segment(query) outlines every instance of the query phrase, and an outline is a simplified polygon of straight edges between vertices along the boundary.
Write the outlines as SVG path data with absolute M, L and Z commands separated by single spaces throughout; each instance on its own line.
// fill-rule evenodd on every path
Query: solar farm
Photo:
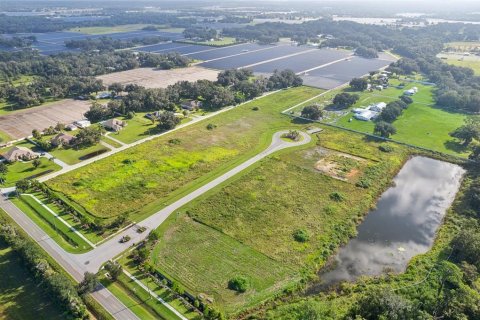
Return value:
M 175 32 L 138 30 L 136 31 L 96 34 L 92 35 L 83 33 L 67 31 L 63 32 L 41 33 L 34 34 L 38 40 L 32 47 L 45 55 L 57 54 L 63 52 L 74 52 L 79 50 L 65 48 L 65 42 L 74 39 L 97 39 L 103 37 L 126 40 L 151 36 L 160 36 L 170 40 L 167 42 L 137 47 L 130 49 L 135 51 L 162 54 L 173 52 L 177 52 L 192 59 L 198 67 L 216 70 L 224 70 L 234 68 L 248 68 L 253 70 L 256 75 L 268 76 L 276 70 L 290 69 L 302 76 L 305 85 L 326 89 L 331 89 L 339 86 L 355 77 L 360 77 L 371 71 L 383 68 L 396 59 L 388 54 L 381 54 L 378 59 L 365 59 L 353 55 L 352 51 L 335 49 L 320 49 L 310 46 L 299 46 L 288 43 L 281 43 L 274 45 L 262 45 L 254 43 L 243 43 L 222 47 L 183 43 L 183 34 Z M 27 36 L 31 34 L 19 34 L 19 36 Z

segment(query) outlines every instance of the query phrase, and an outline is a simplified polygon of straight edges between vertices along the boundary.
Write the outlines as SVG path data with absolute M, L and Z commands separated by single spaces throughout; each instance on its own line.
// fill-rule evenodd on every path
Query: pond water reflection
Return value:
M 423 157 L 414 157 L 408 161 L 400 171 L 394 180 L 394 186 L 390 188 L 382 195 L 377 204 L 377 208 L 371 211 L 358 228 L 358 235 L 340 250 L 336 258 L 337 262 L 335 269 L 321 275 L 322 286 L 329 285 L 342 281 L 352 281 L 363 275 L 379 275 L 387 269 L 397 272 L 403 271 L 411 257 L 428 251 L 432 244 L 437 230 L 442 221 L 446 211 L 450 206 L 459 188 L 464 169 L 456 165 Z

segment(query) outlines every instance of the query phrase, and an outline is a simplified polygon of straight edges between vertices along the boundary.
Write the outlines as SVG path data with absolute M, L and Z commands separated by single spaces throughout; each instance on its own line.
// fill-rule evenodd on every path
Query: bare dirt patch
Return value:
M 83 114 L 90 108 L 91 102 L 78 100 L 67 99 L 56 102 L 46 105 L 27 109 L 10 115 L 0 116 L 0 130 L 8 134 L 14 139 L 19 139 L 31 135 L 32 130 L 35 129 L 42 130 L 50 126 L 55 126 L 58 122 L 68 124 L 76 120 L 84 119 Z
M 361 172 L 360 168 L 367 164 L 367 160 L 353 156 L 348 154 L 337 152 L 333 152 L 329 152 L 316 162 L 314 166 L 315 169 L 333 178 L 344 181 L 352 181 L 356 179 Z
M 141 68 L 108 74 L 97 77 L 97 78 L 103 80 L 104 85 L 109 85 L 113 83 L 130 84 L 136 84 L 148 88 L 164 88 L 170 85 L 172 85 L 179 81 L 186 81 L 209 80 L 213 81 L 217 79 L 218 71 L 196 66 L 175 69 L 169 70 L 160 70 L 152 68 Z

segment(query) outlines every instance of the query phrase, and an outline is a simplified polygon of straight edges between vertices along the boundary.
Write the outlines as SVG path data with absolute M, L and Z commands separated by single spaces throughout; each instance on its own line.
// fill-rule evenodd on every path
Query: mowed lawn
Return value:
M 465 118 L 465 114 L 450 112 L 434 107 L 433 94 L 434 87 L 418 84 L 409 84 L 406 88 L 415 86 L 419 88 L 419 92 L 411 98 L 415 101 L 392 123 L 397 130 L 397 133 L 391 136 L 391 139 L 440 152 L 467 157 L 468 151 L 461 146 L 458 140 L 449 136 L 449 133 L 462 125 Z M 381 92 L 376 91 L 372 93 L 362 94 L 361 98 L 354 107 L 365 107 L 372 103 L 383 102 L 387 103 L 396 100 L 405 89 L 390 88 Z M 372 121 L 363 121 L 354 119 L 353 114 L 350 112 L 337 121 L 336 124 L 343 127 L 356 130 L 363 132 L 372 134 L 376 123 Z
M 239 313 L 242 309 L 260 301 L 287 287 L 305 271 L 315 273 L 337 249 L 355 234 L 356 225 L 369 210 L 383 190 L 388 187 L 391 180 L 408 156 L 408 152 L 402 146 L 395 146 L 392 154 L 379 151 L 377 142 L 366 142 L 362 135 L 350 133 L 335 129 L 325 129 L 318 137 L 317 145 L 306 149 L 280 153 L 261 161 L 257 167 L 216 189 L 182 209 L 159 228 L 161 235 L 159 243 L 152 253 L 154 260 L 160 271 L 181 282 L 189 291 L 214 297 L 217 306 L 228 313 Z M 352 171 L 357 177 L 347 181 L 341 181 L 315 169 L 315 164 L 326 155 L 323 146 L 366 158 L 357 162 Z M 236 275 L 242 275 L 248 278 L 252 289 L 244 294 L 237 294 L 227 287 L 228 281 Z M 371 174 L 375 172 L 371 177 L 376 182 L 366 189 L 355 186 L 355 180 Z M 298 230 L 305 230 L 310 237 L 307 242 L 302 243 L 295 240 L 292 234 Z M 344 201 L 335 201 L 330 195 L 335 192 L 342 194 Z
M 47 319 L 65 319 L 66 315 L 63 312 L 51 299 L 47 293 L 43 291 L 42 284 L 33 279 L 16 254 L 2 242 L 0 240 L 0 318 L 14 320 Z
M 299 87 L 279 92 L 248 103 L 204 121 L 192 125 L 134 147 L 48 181 L 49 186 L 65 194 L 99 217 L 110 217 L 129 212 L 131 218 L 137 221 L 156 211 L 175 198 L 187 193 L 231 167 L 235 166 L 266 148 L 270 143 L 273 132 L 283 129 L 299 127 L 302 125 L 293 123 L 291 119 L 280 114 L 281 111 L 318 94 L 322 90 L 306 87 Z M 212 130 L 206 129 L 210 122 L 217 127 Z M 257 111 L 252 109 L 258 107 Z

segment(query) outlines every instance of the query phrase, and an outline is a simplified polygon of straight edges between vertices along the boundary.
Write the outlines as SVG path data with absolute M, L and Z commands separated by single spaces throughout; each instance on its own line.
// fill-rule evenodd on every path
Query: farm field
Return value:
M 58 122 L 68 124 L 74 121 L 84 119 L 83 114 L 90 109 L 91 102 L 87 101 L 68 99 L 48 103 L 44 105 L 23 110 L 11 114 L 0 116 L 0 130 L 14 139 L 20 139 L 31 135 L 32 129 L 42 130 L 51 126 L 55 126 Z
M 442 53 L 437 56 L 440 58 L 445 62 L 452 65 L 469 68 L 473 70 L 475 74 L 476 75 L 480 75 L 480 57 L 475 55 L 473 55 L 465 56 L 464 54 L 448 53 Z
M 200 41 L 186 40 L 182 40 L 182 42 L 195 44 L 211 46 L 226 46 L 231 45 L 236 43 L 236 39 L 232 37 L 224 37 L 222 38 L 217 40 L 211 41 Z
M 147 24 L 126 24 L 128 25 L 108 26 L 88 27 L 72 28 L 67 31 L 91 35 L 107 34 L 114 33 L 122 33 L 126 32 L 139 31 L 143 28 L 151 25 Z
M 113 83 L 130 84 L 136 84 L 148 88 L 164 88 L 170 85 L 172 85 L 179 81 L 195 81 L 204 79 L 214 81 L 217 79 L 218 71 L 195 66 L 190 67 L 167 70 L 158 70 L 151 68 L 139 68 L 126 71 L 117 72 L 104 75 L 97 77 L 97 78 L 102 80 L 105 85 L 107 86 Z
M 51 302 L 47 293 L 43 291 L 42 286 L 35 281 L 23 265 L 16 253 L 6 246 L 4 242 L 0 241 L 0 273 L 2 276 L 0 283 L 0 318 L 5 319 L 20 320 L 43 319 L 65 319 L 65 316 L 55 303 Z
M 214 299 L 215 305 L 228 313 L 237 313 L 248 306 L 261 301 L 299 280 L 303 272 L 314 272 L 324 265 L 333 252 L 355 234 L 355 228 L 407 158 L 409 152 L 399 146 L 394 146 L 394 153 L 384 153 L 378 150 L 379 143 L 364 141 L 363 136 L 335 129 L 326 129 L 319 134 L 316 145 L 289 152 L 283 152 L 262 161 L 251 170 L 196 200 L 169 218 L 159 229 L 161 235 L 158 244 L 152 252 L 152 259 L 161 272 L 180 282 L 189 292 L 206 294 Z M 227 288 L 228 281 L 237 274 L 248 278 L 251 288 L 244 294 L 239 294 Z M 294 233 L 302 229 L 310 238 L 305 242 L 295 242 Z M 365 189 L 355 185 L 359 180 L 376 182 Z M 340 198 L 332 197 L 336 193 Z M 211 269 L 213 263 L 216 267 Z
M 91 212 L 99 217 L 107 218 L 129 212 L 131 218 L 139 221 L 162 207 L 170 201 L 227 169 L 249 158 L 265 148 L 270 144 L 272 134 L 280 129 L 298 127 L 291 119 L 280 114 L 283 109 L 296 104 L 320 93 L 320 90 L 307 87 L 300 87 L 282 91 L 245 104 L 212 118 L 178 130 L 173 133 L 160 137 L 48 181 L 50 187 L 67 195 Z M 213 131 L 206 128 L 208 122 L 217 126 Z M 113 212 L 108 209 L 112 204 L 117 209 Z M 251 109 L 258 106 L 258 112 Z

